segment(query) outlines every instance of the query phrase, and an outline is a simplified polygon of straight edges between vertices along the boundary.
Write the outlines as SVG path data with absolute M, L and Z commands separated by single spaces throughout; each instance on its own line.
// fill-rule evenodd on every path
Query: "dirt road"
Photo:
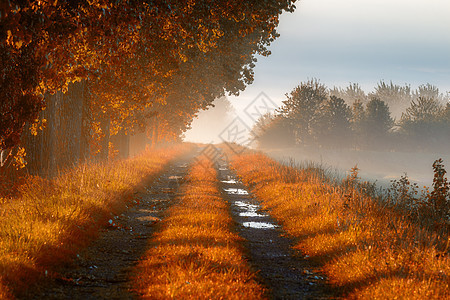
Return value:
M 98 240 L 92 243 L 88 249 L 78 255 L 75 261 L 61 272 L 61 278 L 31 295 L 25 299 L 135 299 L 139 296 L 130 291 L 131 285 L 129 281 L 131 271 L 144 253 L 149 239 L 155 230 L 155 226 L 164 215 L 164 211 L 173 203 L 178 186 L 187 172 L 189 160 L 184 159 L 175 163 L 162 175 L 142 192 L 136 195 L 137 204 L 120 216 L 111 216 L 110 225 L 103 230 Z
M 164 215 L 164 211 L 174 203 L 177 190 L 188 170 L 188 163 L 193 159 L 186 159 L 175 163 L 143 192 L 136 195 L 138 200 L 135 206 L 119 216 L 111 216 L 109 227 L 103 230 L 100 237 L 86 250 L 78 255 L 76 260 L 62 271 L 60 278 L 30 295 L 26 299 L 136 299 L 140 296 L 133 292 L 130 280 L 133 269 L 148 247 L 148 240 L 155 231 L 156 225 Z M 225 164 L 219 168 L 220 185 L 225 199 L 230 205 L 230 212 L 236 222 L 236 230 L 240 236 L 244 238 L 249 262 L 261 281 L 269 290 L 269 297 L 273 299 L 328 299 L 332 297 L 327 292 L 326 278 L 315 271 L 315 267 L 300 253 L 291 250 L 291 243 L 277 223 L 269 216 L 268 212 L 262 211 L 258 203 L 249 193 Z

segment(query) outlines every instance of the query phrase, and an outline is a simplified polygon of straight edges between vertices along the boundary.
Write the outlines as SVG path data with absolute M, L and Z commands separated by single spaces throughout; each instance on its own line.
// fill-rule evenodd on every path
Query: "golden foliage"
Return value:
M 194 1 L 144 2 L 107 0 L 74 2 L 66 0 L 54 1 L 44 1 L 0 2 L 0 46 L 0 64 L 6 66 L 0 71 L 3 82 L 0 94 L 4 100 L 0 108 L 12 116 L 0 123 L 0 148 L 6 149 L 17 145 L 25 123 L 35 120 L 45 104 L 38 95 L 48 93 L 67 92 L 69 84 L 85 79 L 89 81 L 92 96 L 90 100 L 94 109 L 106 111 L 111 120 L 123 128 L 132 129 L 134 123 L 145 124 L 149 111 L 163 113 L 167 108 L 157 109 L 152 105 L 166 102 L 168 95 L 172 95 L 170 109 L 175 115 L 168 120 L 175 118 L 179 111 L 186 114 L 174 132 L 179 134 L 186 128 L 198 110 L 227 91 L 236 94 L 253 81 L 253 71 L 256 54 L 268 55 L 267 46 L 277 38 L 278 15 L 283 11 L 293 11 L 295 1 L 273 0 L 260 2 L 244 1 Z
M 18 149 L 16 153 L 13 157 L 13 165 L 17 170 L 25 167 L 27 163 L 25 159 L 26 154 L 25 150 L 26 149 L 22 147 L 18 147 Z

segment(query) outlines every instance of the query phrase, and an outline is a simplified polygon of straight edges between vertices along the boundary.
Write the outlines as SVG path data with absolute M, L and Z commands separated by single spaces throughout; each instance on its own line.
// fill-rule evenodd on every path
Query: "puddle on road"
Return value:
M 273 229 L 277 227 L 276 225 L 270 223 L 264 222 L 243 222 L 243 226 L 246 227 L 254 228 L 259 229 Z
M 234 204 L 235 205 L 239 207 L 244 212 L 240 212 L 239 215 L 239 216 L 244 217 L 263 217 L 267 216 L 266 214 L 262 214 L 258 213 L 257 212 L 260 207 L 259 205 L 251 204 L 246 202 L 240 201 L 235 201 Z
M 268 215 L 264 214 L 259 214 L 255 212 L 243 212 L 238 214 L 240 215 L 238 216 L 245 217 L 265 217 Z
M 220 182 L 224 183 L 231 184 L 235 184 L 238 182 L 236 180 L 232 179 L 228 180 L 224 180 Z
M 247 218 L 259 218 L 268 217 L 268 215 L 263 213 L 258 212 L 261 208 L 261 206 L 257 204 L 253 204 L 242 200 L 248 199 L 248 197 L 242 197 L 241 200 L 236 200 L 232 202 L 235 207 L 239 208 L 239 216 Z M 249 221 L 245 222 L 242 222 L 242 226 L 249 228 L 260 229 L 273 229 L 279 226 L 266 222 Z M 248 196 L 249 194 L 247 190 L 239 188 L 226 188 L 223 190 L 229 194 Z M 227 180 L 222 180 L 221 183 L 235 184 L 237 183 L 236 179 L 228 175 Z
M 224 189 L 224 191 L 230 194 L 239 195 L 248 195 L 248 193 L 245 189 L 233 188 L 227 188 L 229 189 Z
M 259 205 L 252 204 L 242 201 L 235 201 L 234 204 L 235 205 L 243 209 L 250 211 L 256 212 L 258 210 L 259 206 Z

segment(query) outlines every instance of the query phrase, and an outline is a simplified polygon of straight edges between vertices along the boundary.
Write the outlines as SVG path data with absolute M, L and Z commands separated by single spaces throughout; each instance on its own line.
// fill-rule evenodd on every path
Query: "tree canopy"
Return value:
M 7 149 L 18 144 L 26 123 L 38 123 L 39 112 L 46 107 L 43 94 L 67 90 L 70 83 L 82 80 L 87 80 L 93 95 L 91 106 L 98 112 L 93 114 L 99 118 L 105 115 L 111 118 L 116 127 L 134 128 L 152 116 L 159 115 L 159 119 L 176 123 L 175 133 L 186 127 L 197 111 L 210 105 L 214 99 L 228 93 L 237 94 L 253 81 L 253 70 L 257 54 L 269 56 L 268 46 L 279 36 L 276 31 L 279 15 L 284 11 L 293 11 L 295 0 L 241 1 L 174 0 L 152 1 L 114 0 L 84 0 L 74 1 L 24 0 L 20 1 L 2 1 L 0 5 L 0 100 L 0 149 Z

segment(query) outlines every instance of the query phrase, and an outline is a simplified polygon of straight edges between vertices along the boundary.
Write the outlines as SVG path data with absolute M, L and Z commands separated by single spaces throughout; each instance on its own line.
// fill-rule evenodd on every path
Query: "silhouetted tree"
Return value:
M 364 128 L 365 112 L 363 103 L 359 100 L 358 99 L 353 102 L 352 107 L 352 116 L 350 122 L 353 135 L 353 144 L 356 148 L 360 148 L 362 144 L 362 142 L 364 138 Z
M 362 103 L 366 103 L 367 101 L 367 96 L 358 83 L 351 83 L 344 89 L 343 89 L 339 87 L 334 87 L 334 88 L 330 90 L 330 96 L 335 96 L 344 100 L 347 104 L 351 104 L 355 102 L 356 101 L 361 101 Z
M 419 121 L 423 120 L 427 121 L 434 120 L 438 117 L 441 112 L 443 108 L 442 105 L 434 98 L 420 97 L 416 100 L 412 101 L 410 106 L 406 110 L 406 111 L 402 116 L 402 120 L 409 121 Z
M 295 141 L 292 127 L 287 120 L 280 115 L 275 115 L 268 113 L 261 116 L 254 125 L 250 133 L 251 136 L 256 143 L 259 148 L 272 148 L 289 147 L 294 145 Z
M 317 115 L 312 126 L 314 136 L 321 146 L 337 146 L 341 147 L 348 144 L 350 142 L 351 132 L 350 122 L 351 114 L 351 110 L 344 100 L 335 96 L 331 96 L 328 100 L 324 102 L 319 111 L 317 111 Z
M 386 140 L 388 133 L 392 128 L 394 124 L 394 120 L 391 118 L 389 108 L 387 104 L 383 101 L 379 99 L 374 97 L 367 104 L 363 124 L 363 130 L 365 138 L 365 144 L 370 148 L 385 148 L 381 142 L 386 142 Z
M 294 134 L 297 143 L 304 144 L 308 144 L 311 140 L 311 127 L 319 109 L 320 109 L 321 105 L 327 98 L 327 88 L 316 79 L 312 79 L 306 82 L 303 82 L 292 90 L 290 94 L 286 94 L 287 100 L 283 101 L 283 105 L 278 111 L 282 117 L 286 119 L 292 128 L 294 128 Z
M 413 101 L 403 114 L 399 124 L 401 132 L 405 135 L 408 140 L 423 150 L 437 145 L 438 140 L 441 138 L 445 138 L 446 125 L 443 116 L 444 108 L 440 102 L 433 98 L 421 97 Z
M 408 107 L 412 99 L 411 89 L 409 85 L 402 86 L 398 85 L 392 83 L 392 81 L 388 84 L 383 81 L 380 81 L 375 88 L 375 92 L 368 95 L 371 97 L 375 97 L 386 103 L 389 107 L 394 117 L 400 117 L 402 112 Z

